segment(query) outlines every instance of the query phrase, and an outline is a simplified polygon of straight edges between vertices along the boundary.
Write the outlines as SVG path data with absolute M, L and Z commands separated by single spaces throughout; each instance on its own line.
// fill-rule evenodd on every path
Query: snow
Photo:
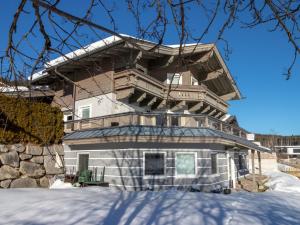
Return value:
M 111 45 L 117 43 L 122 40 L 120 37 L 116 36 L 111 36 L 106 38 L 88 45 L 84 47 L 71 52 L 63 56 L 62 56 L 50 61 L 44 65 L 46 69 L 47 68 L 52 67 L 62 63 L 70 59 L 76 58 L 80 56 L 84 55 L 93 51 L 102 49 Z
M 300 195 L 300 181 L 297 177 L 278 171 L 274 171 L 276 172 L 272 172 L 266 173 L 270 178 L 266 185 L 268 186 L 270 190 L 275 191 L 285 192 L 290 193 L 299 193 Z
M 0 190 L 0 212 L 1 224 L 88 224 L 184 224 L 210 224 L 214 225 L 225 224 L 279 224 L 277 225 L 299 224 L 300 216 L 300 193 L 290 189 L 290 193 L 281 189 L 288 186 L 300 187 L 296 180 L 279 172 L 272 172 L 270 185 L 271 191 L 260 193 L 237 192 L 230 195 L 217 194 L 193 192 L 169 191 L 153 192 L 149 191 L 139 192 L 133 192 L 121 191 L 98 187 L 88 188 L 56 189 L 4 189 Z M 286 185 L 279 186 L 281 180 Z M 57 186 L 64 185 L 60 181 Z
M 7 86 L 3 87 L 0 87 L 0 92 L 16 92 L 23 91 L 27 91 L 30 90 L 26 87 L 24 86 L 20 86 L 14 87 L 16 86 L 12 87 L 14 86 Z
M 85 46 L 76 50 L 54 59 L 44 64 L 44 67 L 47 69 L 65 62 L 71 59 L 77 58 L 93 52 L 97 50 L 100 50 L 122 41 L 123 40 L 121 37 L 113 35 Z M 32 75 L 32 79 L 30 76 L 28 79 L 36 80 L 46 76 L 49 74 L 43 70 L 42 70 Z M 136 37 L 125 34 L 118 34 L 121 36 L 125 38 L 129 38 L 146 42 L 156 44 L 156 43 L 146 40 L 140 39 Z M 177 44 L 173 44 L 175 45 L 161 45 L 167 47 L 174 48 L 178 48 L 181 46 Z M 184 46 L 194 46 L 202 44 L 200 43 L 191 43 L 187 44 L 182 45 Z
M 50 189 L 65 189 L 74 188 L 71 183 L 65 183 L 59 179 L 55 180 L 54 182 L 50 187 Z
M 187 43 L 182 45 L 184 47 L 193 46 L 200 45 L 203 43 Z M 180 44 L 174 44 L 172 45 L 165 45 L 165 46 L 173 48 L 179 48 L 180 46 Z

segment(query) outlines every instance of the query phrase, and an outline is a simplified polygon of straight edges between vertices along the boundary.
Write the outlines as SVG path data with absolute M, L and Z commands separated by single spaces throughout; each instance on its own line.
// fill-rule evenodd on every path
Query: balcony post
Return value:
M 254 160 L 255 150 L 251 150 L 251 154 L 252 168 L 252 176 L 253 188 L 257 187 L 256 186 L 255 171 L 255 165 Z
M 205 116 L 205 127 L 209 127 L 209 125 L 208 116 Z
M 261 154 L 258 150 L 257 152 L 258 157 L 259 171 L 259 175 L 262 175 L 261 160 Z

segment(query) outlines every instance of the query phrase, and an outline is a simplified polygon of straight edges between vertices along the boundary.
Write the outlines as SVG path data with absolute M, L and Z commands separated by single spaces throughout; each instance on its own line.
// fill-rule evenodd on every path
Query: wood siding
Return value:
M 76 150 L 71 150 L 67 145 L 65 151 L 65 162 L 67 173 L 75 172 L 78 161 L 77 153 L 89 153 L 89 169 L 93 169 L 98 168 L 98 172 L 102 170 L 105 165 L 105 181 L 110 183 L 110 186 L 128 190 L 146 190 L 149 186 L 155 187 L 155 189 L 166 189 L 174 187 L 181 189 L 187 189 L 194 185 L 198 186 L 202 191 L 209 191 L 217 185 L 226 185 L 228 180 L 228 170 L 226 154 L 221 145 L 216 149 L 175 149 L 177 148 L 167 149 L 162 148 L 160 149 L 147 148 L 139 149 L 94 149 L 93 147 L 89 150 L 84 147 L 81 151 L 77 146 Z M 144 152 L 165 152 L 165 174 L 163 178 L 148 179 L 150 177 L 144 177 L 143 172 L 143 156 Z M 175 170 L 175 156 L 177 152 L 195 152 L 197 157 L 197 175 L 193 178 L 188 178 L 176 177 Z M 218 174 L 211 174 L 211 153 L 218 153 Z M 238 157 L 238 153 L 234 155 Z M 238 163 L 236 159 L 234 163 Z M 238 169 L 238 164 L 235 165 Z

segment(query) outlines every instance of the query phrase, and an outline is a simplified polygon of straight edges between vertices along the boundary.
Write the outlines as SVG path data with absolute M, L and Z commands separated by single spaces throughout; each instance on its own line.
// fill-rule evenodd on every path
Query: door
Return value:
M 79 173 L 80 173 L 85 170 L 88 170 L 88 166 L 89 156 L 88 154 L 79 154 L 78 159 L 79 157 L 78 168 Z

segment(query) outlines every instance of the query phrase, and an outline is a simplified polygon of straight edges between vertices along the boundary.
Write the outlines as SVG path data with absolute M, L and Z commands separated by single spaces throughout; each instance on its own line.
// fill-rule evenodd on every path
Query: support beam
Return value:
M 212 59 L 213 53 L 214 55 L 213 51 L 209 50 L 211 51 L 209 51 L 202 56 L 197 60 L 193 61 L 190 65 L 192 66 L 198 64 L 202 64 L 207 63 L 210 59 L 211 57 Z
M 177 111 L 181 109 L 185 106 L 186 106 L 186 101 L 181 101 L 169 110 L 173 111 Z
M 135 65 L 142 57 L 142 51 L 139 51 L 135 56 L 133 59 L 133 65 Z
M 203 110 L 200 112 L 203 114 L 209 111 L 211 107 L 209 106 L 208 106 Z
M 216 109 L 212 110 L 209 114 L 208 112 L 208 116 L 212 116 L 215 112 L 216 113 L 217 110 Z
M 251 150 L 251 154 L 252 168 L 252 176 L 253 188 L 257 187 L 256 186 L 255 171 L 255 165 L 254 160 L 255 150 Z
M 169 56 L 166 61 L 160 68 L 164 68 L 169 66 L 174 62 L 175 56 L 173 55 L 171 56 Z
M 134 88 L 130 88 L 130 89 L 117 90 L 116 92 L 117 96 L 116 95 L 118 101 L 120 99 L 128 98 L 134 94 Z
M 219 97 L 223 100 L 226 101 L 234 99 L 237 95 L 237 93 L 236 92 L 233 92 L 226 94 Z
M 190 112 L 195 112 L 199 110 L 203 107 L 203 102 L 198 102 L 200 103 L 196 103 L 195 105 L 188 109 Z
M 224 113 L 220 112 L 218 113 L 213 117 L 218 118 Z
M 138 96 L 137 103 L 138 103 L 142 102 L 146 97 L 146 93 L 143 93 L 139 98 Z
M 162 100 L 157 107 L 157 109 L 160 109 L 166 106 L 166 100 Z
M 157 97 L 153 97 L 148 103 L 148 104 L 146 105 L 151 106 L 157 101 Z
M 205 79 L 201 81 L 204 82 L 209 81 L 217 78 L 223 74 L 224 74 L 224 70 L 222 69 L 218 69 L 220 70 L 213 71 L 208 73 Z
M 258 158 L 259 171 L 259 175 L 262 175 L 261 160 L 261 154 L 258 150 L 257 152 Z

